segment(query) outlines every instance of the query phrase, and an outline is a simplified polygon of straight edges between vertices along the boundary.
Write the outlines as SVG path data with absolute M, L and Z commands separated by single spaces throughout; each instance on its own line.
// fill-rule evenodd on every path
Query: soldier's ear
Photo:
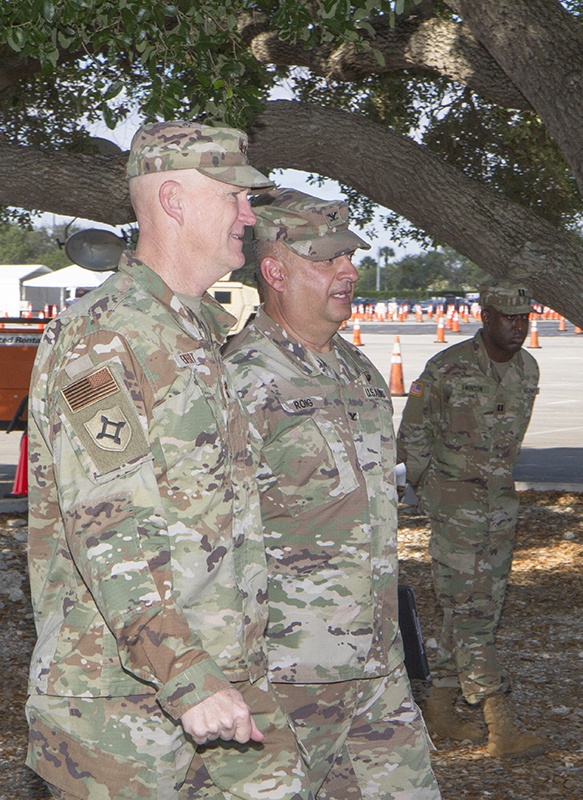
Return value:
M 173 180 L 168 180 L 160 185 L 158 196 L 160 204 L 167 215 L 174 219 L 181 225 L 183 221 L 183 211 L 180 196 L 180 184 Z
M 287 277 L 285 265 L 277 258 L 273 256 L 268 256 L 263 258 L 260 265 L 260 269 L 265 282 L 272 289 L 277 292 L 283 293 L 286 289 Z

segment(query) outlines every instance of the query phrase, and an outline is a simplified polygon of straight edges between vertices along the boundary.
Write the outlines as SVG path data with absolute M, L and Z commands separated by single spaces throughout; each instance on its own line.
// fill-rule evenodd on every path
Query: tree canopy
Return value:
M 463 294 L 469 291 L 475 292 L 488 277 L 484 271 L 449 247 L 437 248 L 415 254 L 410 254 L 397 258 L 390 248 L 383 247 L 378 250 L 376 257 L 367 254 L 358 264 L 359 277 L 355 287 L 355 295 L 359 296 L 387 298 L 391 296 L 419 300 L 446 294 Z
M 20 225 L 5 222 L 0 224 L 0 271 L 2 264 L 42 264 L 52 269 L 56 269 L 70 265 L 71 261 L 62 247 L 68 233 L 72 233 L 76 230 L 71 228 L 66 232 L 65 226 L 59 226 L 51 230 L 44 228 L 30 230 Z
M 368 219 L 376 203 L 388 208 L 395 238 L 406 233 L 452 248 L 494 276 L 510 276 L 528 284 L 537 298 L 582 325 L 583 243 L 579 234 L 582 214 L 583 156 L 580 145 L 583 122 L 583 3 L 572 0 L 242 0 L 65 0 L 22 0 L 0 4 L 0 202 L 6 207 L 83 217 L 114 225 L 133 220 L 124 174 L 125 157 L 88 136 L 87 124 L 101 117 L 113 129 L 131 115 L 147 118 L 189 117 L 244 127 L 251 135 L 251 161 L 261 169 L 296 168 L 341 182 L 359 219 Z M 284 84 L 292 100 L 270 100 L 273 88 Z

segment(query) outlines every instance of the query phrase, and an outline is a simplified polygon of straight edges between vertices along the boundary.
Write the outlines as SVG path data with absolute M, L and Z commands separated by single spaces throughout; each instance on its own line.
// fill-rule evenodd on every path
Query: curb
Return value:
M 525 491 L 529 490 L 538 491 L 555 491 L 573 493 L 583 493 L 583 484 L 579 483 L 549 483 L 525 482 L 515 481 L 515 487 L 517 491 Z
M 0 498 L 0 514 L 22 513 L 26 513 L 28 509 L 28 502 L 26 496 L 21 498 Z

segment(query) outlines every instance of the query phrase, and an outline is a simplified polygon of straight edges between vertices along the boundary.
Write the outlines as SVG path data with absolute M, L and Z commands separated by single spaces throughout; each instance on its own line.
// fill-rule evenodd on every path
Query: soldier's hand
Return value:
M 196 743 L 201 745 L 219 738 L 226 740 L 234 740 L 242 744 L 251 740 L 259 743 L 265 738 L 256 726 L 248 706 L 239 692 L 235 689 L 229 688 L 218 692 L 192 707 L 182 715 L 181 722 L 186 732 L 190 734 Z

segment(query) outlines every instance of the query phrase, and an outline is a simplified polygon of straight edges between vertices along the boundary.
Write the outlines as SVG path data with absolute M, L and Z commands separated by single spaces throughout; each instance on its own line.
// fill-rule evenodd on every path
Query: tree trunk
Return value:
M 448 5 L 461 16 L 474 35 L 485 47 L 540 116 L 571 166 L 580 189 L 583 193 L 583 55 L 583 25 L 555 0 L 447 0 Z

